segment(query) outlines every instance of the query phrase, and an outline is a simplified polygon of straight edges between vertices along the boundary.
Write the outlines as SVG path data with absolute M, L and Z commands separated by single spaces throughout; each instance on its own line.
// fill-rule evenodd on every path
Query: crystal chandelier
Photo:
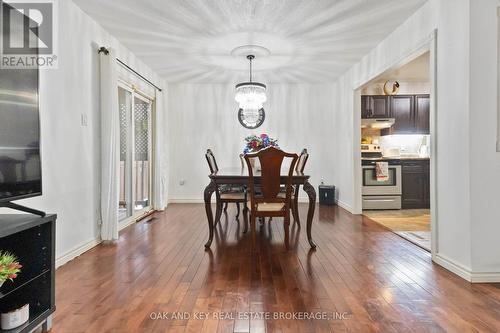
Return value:
M 253 55 L 248 55 L 247 58 L 249 61 L 249 71 L 250 75 L 249 82 L 240 83 L 236 85 L 236 89 L 235 100 L 239 103 L 239 108 L 246 112 L 250 114 L 254 113 L 258 113 L 259 110 L 263 108 L 263 103 L 265 103 L 267 99 L 266 94 L 266 85 L 262 83 L 256 82 L 252 82 L 252 60 L 256 57 Z

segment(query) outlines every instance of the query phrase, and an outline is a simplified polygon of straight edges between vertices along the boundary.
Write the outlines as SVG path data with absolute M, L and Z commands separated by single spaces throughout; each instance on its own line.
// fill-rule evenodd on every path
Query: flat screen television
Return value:
M 42 181 L 40 147 L 39 98 L 39 69 L 8 69 L 0 68 L 0 206 L 7 206 L 5 202 L 41 195 L 42 191 Z M 24 39 L 23 26 L 28 20 L 11 20 L 11 25 L 15 22 L 21 22 L 19 27 L 10 27 L 10 38 L 17 38 Z M 17 10 L 17 15 L 23 15 Z M 3 38 L 6 32 L 2 31 Z

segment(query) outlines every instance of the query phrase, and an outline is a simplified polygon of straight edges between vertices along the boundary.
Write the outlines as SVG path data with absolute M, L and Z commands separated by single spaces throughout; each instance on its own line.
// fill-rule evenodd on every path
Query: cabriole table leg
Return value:
M 209 238 L 205 245 L 205 248 L 210 248 L 213 239 L 214 231 L 214 223 L 211 205 L 211 199 L 213 192 L 215 192 L 217 188 L 216 182 L 212 180 L 207 186 L 204 191 L 205 210 L 206 210 L 207 219 L 209 230 Z
M 307 235 L 310 246 L 314 249 L 316 246 L 313 240 L 311 235 L 312 223 L 315 209 L 316 197 L 316 192 L 313 186 L 307 181 L 306 181 L 303 186 L 304 191 L 306 192 L 309 198 L 309 204 L 307 216 Z

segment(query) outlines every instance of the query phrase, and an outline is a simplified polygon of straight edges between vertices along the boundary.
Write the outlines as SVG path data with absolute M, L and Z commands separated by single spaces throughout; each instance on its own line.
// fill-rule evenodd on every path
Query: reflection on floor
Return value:
M 429 251 L 431 246 L 430 225 L 430 210 L 426 209 L 405 209 L 401 210 L 367 210 L 363 211 L 363 214 L 372 220 L 386 227 L 402 237 Z
M 306 235 L 307 204 L 299 204 L 301 227 L 292 222 L 290 226 L 290 251 L 284 248 L 283 218 L 274 218 L 271 223 L 257 224 L 256 251 L 252 252 L 250 232 L 243 233 L 243 221 L 235 220 L 236 206 L 231 204 L 215 228 L 214 240 L 209 251 L 204 248 L 208 235 L 204 204 L 170 204 L 165 211 L 154 214 L 153 219 L 136 223 L 123 230 L 117 242 L 102 243 L 59 268 L 56 275 L 57 310 L 54 317 L 52 333 L 66 333 L 247 332 L 414 332 L 500 332 L 499 300 L 500 288 L 494 284 L 472 284 L 432 262 L 430 254 L 398 236 L 366 217 L 351 214 L 338 206 L 318 206 L 313 220 L 312 235 L 318 247 L 311 252 Z

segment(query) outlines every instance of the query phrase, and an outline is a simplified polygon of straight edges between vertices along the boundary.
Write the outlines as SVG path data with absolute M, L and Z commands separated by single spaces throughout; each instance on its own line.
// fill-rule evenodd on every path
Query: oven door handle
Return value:
M 372 199 L 366 197 L 366 195 L 363 199 L 363 200 L 368 201 L 384 202 L 392 202 L 395 200 L 391 199 L 393 200 L 389 199 Z

